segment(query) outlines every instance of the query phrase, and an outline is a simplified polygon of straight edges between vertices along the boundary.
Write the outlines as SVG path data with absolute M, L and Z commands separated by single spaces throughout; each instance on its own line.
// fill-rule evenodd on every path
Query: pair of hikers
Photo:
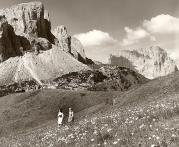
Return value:
M 59 126 L 63 124 L 64 114 L 62 111 L 62 109 L 60 109 L 58 113 L 58 126 Z M 69 112 L 68 121 L 69 123 L 73 121 L 74 121 L 74 111 L 73 113 L 72 108 L 69 108 Z

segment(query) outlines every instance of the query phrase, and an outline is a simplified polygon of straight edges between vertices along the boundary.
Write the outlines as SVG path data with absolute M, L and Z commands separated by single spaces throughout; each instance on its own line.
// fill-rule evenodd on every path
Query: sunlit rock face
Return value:
M 48 12 L 44 8 L 43 4 L 40 2 L 31 2 L 29 3 L 24 3 L 13 6 L 10 8 L 0 10 L 0 85 L 3 85 L 15 82 L 19 82 L 27 80 L 34 80 L 40 84 L 42 84 L 41 80 L 51 80 L 57 77 L 71 72 L 75 72 L 83 70 L 90 70 L 90 68 L 82 63 L 91 63 L 92 61 L 86 58 L 83 46 L 81 44 L 78 40 L 68 35 L 66 27 L 62 26 L 57 29 L 56 38 L 51 32 L 51 25 Z
M 38 53 L 40 49 L 41 50 L 47 50 L 52 48 L 52 44 L 54 44 L 62 50 L 67 53 L 68 53 L 81 62 L 85 64 L 93 64 L 92 60 L 88 59 L 85 54 L 84 48 L 79 40 L 74 37 L 72 37 L 68 34 L 66 26 L 58 26 L 51 34 L 51 24 L 49 14 L 44 8 L 43 4 L 40 2 L 31 2 L 29 3 L 24 3 L 0 10 L 0 25 L 1 23 L 0 30 L 0 62 L 4 61 L 11 57 L 19 56 L 23 55 L 27 51 L 34 51 Z
M 53 36 L 51 33 L 51 25 L 48 12 L 45 10 L 43 4 L 40 2 L 32 2 L 28 3 L 24 3 L 13 6 L 10 8 L 8 8 L 0 10 L 0 15 L 4 15 L 7 19 L 8 23 L 13 27 L 16 34 L 17 35 L 28 35 L 32 37 L 41 37 L 46 38 L 51 42 L 53 42 Z
M 56 41 L 58 41 L 58 45 L 59 45 L 62 50 L 68 53 L 71 53 L 71 36 L 68 34 L 67 29 L 66 27 L 62 25 L 63 26 L 58 26 L 53 32 L 55 36 L 57 39 Z M 57 45 L 57 42 L 55 42 L 56 43 Z
M 170 58 L 165 50 L 157 46 L 153 46 L 153 47 L 146 48 L 142 48 L 137 50 L 124 50 L 120 51 L 119 55 L 118 56 L 114 56 L 112 55 L 109 60 L 109 62 L 110 64 L 122 66 L 130 68 L 137 71 L 144 76 L 151 79 L 162 76 L 164 76 L 177 71 L 178 69 L 174 61 Z
M 57 26 L 56 30 L 55 28 L 53 32 L 53 33 L 56 38 L 55 43 L 58 46 L 64 51 L 71 54 L 71 55 L 77 59 L 81 62 L 85 64 L 93 64 L 93 61 L 89 59 L 86 57 L 84 48 L 80 41 L 76 38 L 72 36 L 69 35 L 67 29 L 64 25 L 60 25 L 62 26 Z
M 39 48 L 39 49 L 46 50 L 50 49 L 53 45 L 50 43 L 54 43 L 54 37 L 51 32 L 51 25 L 48 12 L 45 10 L 43 4 L 40 2 L 33 2 L 29 3 L 24 3 L 17 5 L 13 6 L 10 8 L 8 8 L 0 10 L 0 62 L 2 62 L 6 60 L 11 57 L 19 56 L 23 55 L 25 51 L 32 50 L 34 45 L 34 44 L 38 44 Z

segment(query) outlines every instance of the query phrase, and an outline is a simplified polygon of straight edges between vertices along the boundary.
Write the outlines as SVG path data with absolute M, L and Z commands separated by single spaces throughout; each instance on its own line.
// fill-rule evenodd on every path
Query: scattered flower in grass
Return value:
M 108 131 L 106 132 L 109 132 L 113 130 L 110 128 L 106 130 Z
M 91 139 L 92 143 L 94 140 L 95 139 Z

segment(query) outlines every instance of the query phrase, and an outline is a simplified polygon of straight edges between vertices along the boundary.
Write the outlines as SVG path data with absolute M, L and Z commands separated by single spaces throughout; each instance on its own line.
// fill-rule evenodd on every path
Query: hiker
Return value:
M 62 125 L 63 121 L 64 115 L 61 109 L 60 109 L 58 113 L 58 127 Z
M 68 122 L 70 122 L 74 121 L 74 111 L 73 113 L 72 108 L 69 108 L 69 113 Z

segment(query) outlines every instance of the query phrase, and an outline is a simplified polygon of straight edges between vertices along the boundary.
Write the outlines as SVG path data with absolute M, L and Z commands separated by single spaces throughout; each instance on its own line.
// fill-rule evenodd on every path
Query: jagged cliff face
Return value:
M 131 51 L 127 50 L 124 50 L 119 53 L 119 56 L 111 56 L 109 62 L 111 63 L 109 64 L 117 65 L 130 68 L 137 71 L 141 74 L 148 78 L 152 79 L 160 76 L 164 76 L 169 74 L 178 70 L 176 65 L 174 61 L 168 56 L 166 51 L 165 51 L 159 47 L 149 47 L 151 48 L 140 49 Z
M 11 57 L 13 57 L 18 56 L 23 54 L 21 50 L 20 51 L 20 47 L 22 47 L 27 50 L 30 49 L 30 44 L 28 40 L 25 37 L 21 36 L 17 36 L 14 31 L 13 27 L 10 24 L 9 25 L 5 16 L 0 16 L 0 62 L 2 62 L 7 59 Z
M 58 47 L 65 52 L 71 54 L 75 58 L 81 62 L 87 64 L 93 62 L 87 58 L 86 58 L 85 54 L 84 49 L 80 41 L 73 37 L 69 35 L 65 26 L 61 26 L 57 27 L 54 31 L 54 36 L 51 32 L 51 24 L 48 12 L 44 8 L 43 4 L 40 2 L 32 2 L 28 3 L 24 3 L 4 9 L 0 10 L 0 47 L 0 62 L 4 61 L 11 57 L 19 56 L 23 55 L 27 51 L 36 49 L 33 48 L 38 48 L 38 50 L 47 50 L 52 48 L 52 44 L 54 44 Z
M 25 51 L 32 50 L 34 44 L 38 44 L 39 45 L 39 49 L 46 50 L 51 48 L 52 47 L 51 43 L 53 43 L 55 37 L 52 35 L 51 30 L 51 26 L 49 18 L 48 12 L 44 10 L 44 5 L 40 2 L 33 2 L 29 3 L 25 3 L 14 6 L 10 8 L 8 8 L 0 10 L 0 62 L 2 62 L 6 60 L 11 57 L 19 56 L 23 55 Z
M 28 35 L 34 37 L 41 37 L 46 38 L 51 42 L 53 42 L 53 36 L 51 33 L 51 25 L 48 12 L 45 10 L 43 4 L 40 2 L 32 2 L 30 3 L 24 3 L 4 9 L 0 10 L 0 15 L 2 16 L 4 15 L 7 19 L 8 23 L 13 27 L 16 34 L 17 35 Z
M 24 80 L 35 79 L 39 84 L 41 80 L 46 80 L 55 78 L 57 76 L 69 73 L 70 72 L 82 70 L 89 70 L 89 67 L 81 63 L 93 62 L 87 58 L 86 58 L 84 50 L 79 40 L 70 36 L 67 32 L 66 26 L 62 26 L 59 28 L 57 28 L 55 36 L 51 33 L 51 25 L 48 12 L 44 8 L 43 4 L 40 2 L 31 2 L 29 3 L 24 3 L 8 8 L 0 10 L 0 85 L 14 82 L 18 82 Z
M 53 32 L 54 36 L 58 39 L 55 41 L 62 50 L 66 52 L 71 54 L 72 55 L 77 59 L 79 60 L 80 56 L 81 56 L 81 57 L 84 61 L 85 63 L 86 57 L 85 53 L 84 48 L 81 43 L 77 38 L 73 37 L 68 34 L 67 29 L 65 26 L 61 25 L 62 26 L 57 26 L 56 30 L 55 28 Z

